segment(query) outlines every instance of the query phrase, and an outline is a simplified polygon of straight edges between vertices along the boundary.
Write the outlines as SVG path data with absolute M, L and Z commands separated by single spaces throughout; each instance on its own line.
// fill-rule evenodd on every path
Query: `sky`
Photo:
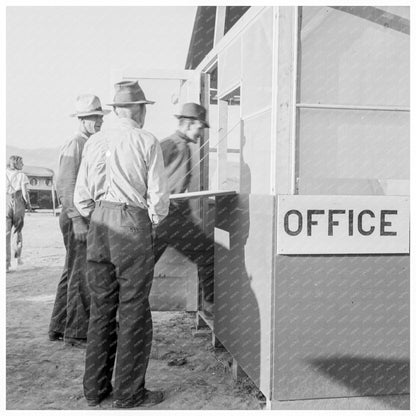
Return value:
M 91 93 L 99 96 L 103 104 L 113 102 L 112 71 L 128 68 L 173 70 L 184 69 L 196 11 L 196 7 L 190 6 L 137 6 L 97 7 L 63 6 L 53 7 L 37 6 L 12 7 L 6 8 L 6 140 L 8 145 L 26 149 L 60 147 L 77 130 L 77 119 L 68 116 L 74 111 L 76 95 L 83 93 Z M 162 124 L 160 107 L 166 110 L 166 101 L 170 99 L 176 87 L 172 82 L 145 81 L 143 87 L 148 98 L 158 102 L 149 108 L 145 127 L 158 136 L 164 135 L 174 127 L 174 118 L 164 111 Z M 103 126 L 111 125 L 111 114 Z

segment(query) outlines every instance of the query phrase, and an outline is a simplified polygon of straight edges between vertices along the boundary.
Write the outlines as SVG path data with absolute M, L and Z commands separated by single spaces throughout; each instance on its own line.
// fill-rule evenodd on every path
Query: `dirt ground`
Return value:
M 31 410 L 58 409 L 78 410 L 89 409 L 83 396 L 82 383 L 85 350 L 69 347 L 61 342 L 50 342 L 46 336 L 56 288 L 64 261 L 64 251 L 57 218 L 48 213 L 32 213 L 26 215 L 24 230 L 23 265 L 17 267 L 13 262 L 13 271 L 7 275 L 6 291 L 7 297 L 6 314 L 6 408 Z M 261 395 L 248 378 L 236 384 L 232 379 L 230 371 L 231 356 L 225 350 L 213 350 L 210 334 L 195 337 L 195 314 L 183 312 L 153 312 L 154 338 L 151 358 L 147 375 L 147 388 L 152 389 L 161 389 L 165 391 L 166 400 L 154 408 L 155 410 L 180 409 L 262 409 Z M 110 409 L 112 400 L 111 396 L 101 404 L 101 409 Z M 168 365 L 177 357 L 183 365 Z

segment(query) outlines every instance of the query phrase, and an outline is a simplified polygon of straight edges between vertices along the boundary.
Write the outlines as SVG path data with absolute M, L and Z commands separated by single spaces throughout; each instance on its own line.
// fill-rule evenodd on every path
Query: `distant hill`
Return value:
M 28 165 L 48 168 L 53 170 L 56 176 L 58 168 L 59 147 L 55 148 L 23 149 L 18 148 L 13 146 L 6 146 L 6 158 L 12 155 L 18 155 L 23 157 L 24 164 Z

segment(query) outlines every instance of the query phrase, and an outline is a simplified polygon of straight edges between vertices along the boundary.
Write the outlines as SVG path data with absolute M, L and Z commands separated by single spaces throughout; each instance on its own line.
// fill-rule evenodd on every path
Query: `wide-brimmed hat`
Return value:
M 177 118 L 188 118 L 201 121 L 204 125 L 204 126 L 208 128 L 210 127 L 208 122 L 206 119 L 206 109 L 202 106 L 196 103 L 190 102 L 192 103 L 186 103 L 182 105 L 178 113 L 178 114 L 173 115 Z
M 125 106 L 137 104 L 154 104 L 154 101 L 147 100 L 144 93 L 142 89 L 139 85 L 137 81 L 122 81 L 115 84 L 115 95 L 113 100 L 114 102 L 106 105 L 113 106 Z
M 90 94 L 82 94 L 77 97 L 75 104 L 76 112 L 70 115 L 72 117 L 84 117 L 92 115 L 99 115 L 103 116 L 111 112 L 108 110 L 103 110 L 101 104 L 100 100 L 97 96 Z

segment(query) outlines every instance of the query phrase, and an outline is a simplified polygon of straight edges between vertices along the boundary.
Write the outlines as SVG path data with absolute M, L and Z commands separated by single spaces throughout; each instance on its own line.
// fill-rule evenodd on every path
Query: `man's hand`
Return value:
M 84 242 L 86 241 L 87 234 L 88 230 L 88 228 L 87 224 L 82 217 L 73 217 L 72 220 L 73 227 L 74 237 L 77 241 Z

